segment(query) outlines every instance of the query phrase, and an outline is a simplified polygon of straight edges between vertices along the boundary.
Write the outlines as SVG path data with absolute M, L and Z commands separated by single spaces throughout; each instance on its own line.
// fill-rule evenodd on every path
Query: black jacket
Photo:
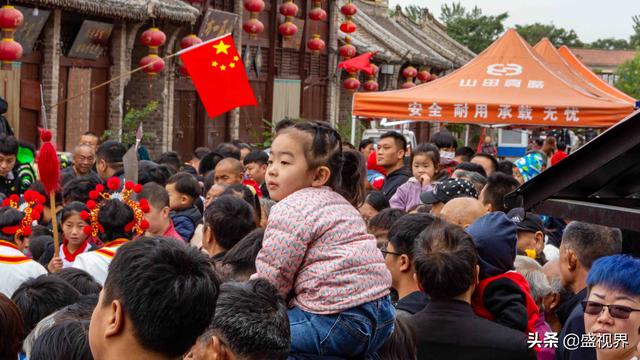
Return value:
M 395 306 L 397 311 L 397 316 L 410 316 L 415 314 L 423 310 L 428 302 L 428 296 L 424 292 L 416 291 L 398 300 Z
M 8 108 L 8 104 L 7 102 L 4 98 L 0 97 L 0 134 L 4 134 L 13 136 L 15 134 L 14 133 L 4 114 L 7 112 Z
M 569 334 L 575 334 L 581 338 L 585 333 L 584 318 L 584 314 L 581 301 L 585 299 L 587 294 L 587 290 L 586 288 L 574 295 L 572 299 L 574 304 L 575 304 L 566 321 L 559 336 L 558 347 L 556 350 L 556 359 L 561 360 L 596 360 L 596 352 L 594 348 L 580 346 L 574 350 L 567 350 L 564 346 L 564 338 Z
M 415 329 L 418 360 L 444 359 L 448 360 L 489 359 L 493 360 L 502 359 L 536 359 L 535 352 L 528 350 L 526 334 L 479 317 L 474 314 L 470 304 L 457 300 L 440 301 L 432 300 L 427 304 L 424 310 L 409 318 L 409 324 Z
M 194 206 L 183 210 L 177 211 L 171 211 L 170 215 L 175 227 L 176 232 L 182 237 L 184 241 L 188 243 L 192 237 L 198 224 L 202 222 L 202 215 L 198 209 Z
M 403 167 L 388 174 L 385 179 L 384 184 L 381 191 L 389 201 L 395 193 L 398 187 L 399 187 L 408 181 L 413 175 L 411 171 L 408 167 Z

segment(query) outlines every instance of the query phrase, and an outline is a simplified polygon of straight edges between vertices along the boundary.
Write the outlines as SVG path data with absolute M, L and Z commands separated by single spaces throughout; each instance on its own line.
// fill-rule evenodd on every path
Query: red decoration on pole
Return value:
M 285 16 L 285 19 L 283 23 L 279 25 L 278 30 L 281 35 L 286 39 L 296 34 L 298 30 L 297 26 L 290 20 L 297 15 L 299 8 L 292 0 L 288 0 L 279 6 L 279 11 L 281 15 Z
M 19 10 L 9 5 L 4 5 L 0 10 L 0 27 L 3 33 L 2 40 L 0 43 L 0 60 L 5 64 L 11 64 L 12 62 L 21 58 L 23 53 L 22 45 L 14 40 L 15 30 L 22 25 L 24 21 L 24 16 Z
M 53 234 L 54 240 L 54 257 L 58 256 L 59 246 L 57 221 L 55 211 L 55 192 L 58 188 L 60 171 L 59 161 L 55 147 L 51 142 L 52 138 L 52 133 L 48 130 L 40 129 L 40 136 L 42 144 L 37 156 L 37 161 L 40 180 L 45 190 L 49 195 Z

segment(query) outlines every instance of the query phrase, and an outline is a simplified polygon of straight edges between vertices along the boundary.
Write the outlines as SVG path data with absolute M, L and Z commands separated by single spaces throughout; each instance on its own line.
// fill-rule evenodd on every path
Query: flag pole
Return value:
M 143 66 L 140 66 L 134 69 L 104 82 L 96 85 L 85 91 L 70 97 L 64 99 L 55 104 L 54 104 L 47 108 L 50 110 L 68 102 L 79 97 L 83 96 L 124 77 L 131 75 L 153 65 L 155 63 L 160 61 L 167 60 L 185 53 L 196 49 L 200 47 L 230 35 L 230 33 L 217 37 L 181 50 L 166 56 L 162 58 L 159 58 L 152 62 Z M 43 106 L 42 106 L 45 111 L 44 104 Z

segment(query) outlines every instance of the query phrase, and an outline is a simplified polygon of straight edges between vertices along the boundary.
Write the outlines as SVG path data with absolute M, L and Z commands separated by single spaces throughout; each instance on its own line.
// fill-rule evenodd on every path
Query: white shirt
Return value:
M 18 287 L 26 280 L 47 274 L 47 270 L 43 266 L 24 255 L 14 244 L 4 241 L 0 241 L 0 292 L 10 298 Z
M 108 274 L 108 268 L 118 248 L 128 241 L 123 239 L 119 239 L 107 244 L 107 246 L 97 250 L 84 253 L 77 256 L 72 266 L 73 268 L 77 268 L 85 271 L 94 277 L 95 280 L 103 286 Z
M 73 267 L 72 266 L 74 262 L 74 261 L 68 261 L 65 253 L 64 248 L 66 248 L 66 245 L 62 244 L 59 249 L 59 256 L 62 260 L 63 264 L 63 268 Z M 84 250 L 83 248 L 82 253 L 86 253 L 90 251 L 91 247 L 87 241 L 84 245 Z M 76 254 L 76 259 L 77 259 L 80 254 L 78 254 L 77 256 Z

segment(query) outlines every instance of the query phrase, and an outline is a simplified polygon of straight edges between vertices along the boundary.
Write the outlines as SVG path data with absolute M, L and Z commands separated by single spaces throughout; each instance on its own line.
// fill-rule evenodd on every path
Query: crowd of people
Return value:
M 352 149 L 327 122 L 279 122 L 271 148 L 264 152 L 238 141 L 197 149 L 188 160 L 171 151 L 154 160 L 140 159 L 136 184 L 125 177 L 124 160 L 127 147 L 113 139 L 102 143 L 90 132 L 80 138 L 68 167 L 61 169 L 60 184 L 52 199 L 34 174 L 37 165 L 18 161 L 18 151 L 25 146 L 10 135 L 0 135 L 0 291 L 0 359 L 387 359 L 391 360 L 440 359 L 638 359 L 640 350 L 640 260 L 622 253 L 623 234 L 617 229 L 526 212 L 505 202 L 505 196 L 566 156 L 563 144 L 549 137 L 517 161 L 500 160 L 489 136 L 479 152 L 458 145 L 456 138 L 443 129 L 412 150 L 402 135 L 390 130 L 375 141 L 368 139 Z

